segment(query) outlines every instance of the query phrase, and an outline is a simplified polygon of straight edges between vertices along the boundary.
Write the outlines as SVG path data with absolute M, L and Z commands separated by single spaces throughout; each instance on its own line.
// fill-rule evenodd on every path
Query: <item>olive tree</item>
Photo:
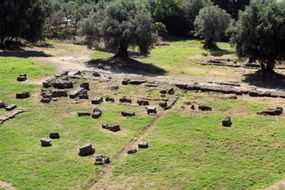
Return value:
M 215 40 L 219 40 L 221 37 L 225 35 L 225 32 L 229 25 L 230 25 L 231 19 L 230 15 L 224 10 L 220 8 L 217 6 L 208 6 L 202 9 L 201 9 L 199 13 L 194 22 L 195 28 L 195 33 L 198 37 L 199 36 L 205 40 L 205 44 L 204 47 L 207 48 L 211 49 L 215 47 L 216 47 L 214 43 Z
M 89 18 L 84 21 L 82 26 L 83 32 L 87 37 L 87 40 L 90 46 L 92 46 L 103 42 L 106 47 L 114 49 L 117 51 L 116 56 L 122 58 L 128 58 L 128 48 L 131 46 L 138 46 L 142 53 L 146 53 L 155 41 L 156 37 L 155 27 L 154 26 L 151 15 L 144 7 L 139 7 L 134 1 L 130 0 L 115 0 L 115 1 L 101 5 L 97 10 L 97 11 L 90 15 Z
M 238 56 L 243 57 L 248 57 L 252 60 L 259 61 L 261 65 L 262 71 L 267 72 L 273 72 L 276 62 L 284 60 L 285 56 L 285 5 L 278 3 L 260 4 L 262 3 L 253 2 L 244 12 L 240 13 L 240 17 L 238 21 L 233 24 L 229 29 L 228 33 L 231 37 L 231 41 L 236 47 L 236 51 Z

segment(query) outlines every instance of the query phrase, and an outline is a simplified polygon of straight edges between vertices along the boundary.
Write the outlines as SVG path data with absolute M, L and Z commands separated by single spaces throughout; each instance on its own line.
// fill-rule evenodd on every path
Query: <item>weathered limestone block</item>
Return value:
M 102 115 L 102 110 L 98 109 L 100 108 L 95 108 L 92 113 L 92 115 L 91 113 L 92 118 L 97 119 L 101 117 Z
M 27 75 L 25 74 L 20 74 L 17 78 L 18 83 L 19 82 L 22 82 L 27 80 Z
M 131 104 L 132 103 L 132 99 L 128 98 L 124 96 L 123 97 L 119 99 L 120 103 L 130 103 Z
M 125 117 L 131 117 L 136 115 L 135 112 L 128 111 L 125 111 L 121 112 L 121 115 Z
M 30 97 L 30 93 L 28 92 L 18 92 L 16 95 L 16 99 L 25 99 Z
M 110 162 L 110 158 L 107 156 L 101 155 L 99 155 L 95 157 L 95 165 L 103 165 L 111 163 Z
M 144 142 L 140 142 L 138 145 L 138 148 L 143 149 L 150 147 L 149 146 L 148 142 L 142 141 Z
M 145 106 L 149 105 L 149 101 L 148 100 L 140 99 L 142 100 L 138 100 L 137 102 L 139 106 Z
M 232 122 L 230 117 L 227 117 L 222 120 L 222 125 L 225 127 L 231 127 L 232 126 Z
M 91 112 L 87 111 L 78 111 L 77 114 L 79 117 L 87 116 L 91 116 Z
M 102 103 L 103 102 L 103 98 L 101 97 L 95 97 L 95 98 L 91 100 L 91 104 L 97 105 Z
M 51 139 L 47 138 L 43 138 L 39 141 L 41 142 L 41 146 L 43 147 L 47 147 L 52 146 L 52 142 Z
M 283 114 L 283 108 L 282 107 L 278 107 L 274 109 L 268 109 L 264 111 L 256 113 L 259 115 L 264 115 L 267 116 L 265 115 L 274 116 L 278 116 Z
M 120 127 L 120 125 L 116 125 L 102 124 L 102 128 L 113 132 L 117 132 L 121 130 Z
M 49 139 L 60 139 L 60 137 L 59 133 L 50 133 L 49 137 L 51 138 Z
M 13 105 L 9 105 L 4 109 L 7 111 L 11 111 L 17 108 L 17 105 L 15 104 L 11 104 Z
M 95 149 L 93 148 L 91 144 L 87 144 L 83 145 L 83 146 L 79 148 L 79 156 L 89 156 L 95 153 Z

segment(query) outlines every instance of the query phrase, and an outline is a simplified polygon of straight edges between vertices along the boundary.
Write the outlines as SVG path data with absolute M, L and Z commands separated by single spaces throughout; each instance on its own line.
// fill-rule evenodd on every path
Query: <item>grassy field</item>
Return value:
M 83 110 L 90 110 L 95 107 L 81 100 L 78 105 L 66 97 L 48 105 L 39 104 L 40 86 L 35 84 L 34 80 L 54 74 L 54 69 L 46 65 L 35 63 L 30 58 L 0 57 L 0 99 L 10 104 L 15 103 L 20 107 L 27 108 L 27 112 L 0 126 L 0 180 L 13 184 L 18 190 L 50 190 L 81 189 L 91 179 L 97 182 L 102 177 L 100 173 L 104 168 L 93 165 L 93 156 L 81 158 L 77 154 L 77 148 L 86 143 L 92 143 L 96 150 L 96 154 L 104 154 L 111 157 L 111 176 L 102 183 L 94 184 L 101 188 L 130 189 L 225 189 L 235 190 L 244 189 L 256 190 L 263 189 L 285 178 L 285 168 L 284 164 L 285 154 L 285 116 L 275 117 L 256 116 L 256 112 L 271 107 L 284 105 L 285 101 L 280 99 L 240 97 L 236 100 L 231 100 L 217 94 L 197 93 L 177 91 L 180 98 L 175 107 L 166 113 L 149 128 L 143 139 L 149 142 L 150 148 L 128 156 L 113 160 L 140 131 L 154 120 L 154 116 L 146 116 L 144 107 L 129 106 L 105 103 L 99 106 L 103 111 L 103 116 L 98 120 L 87 118 L 78 118 L 75 112 Z M 203 55 L 210 54 L 232 56 L 232 49 L 228 44 L 219 43 L 220 50 L 216 52 L 208 52 L 202 49 L 200 42 L 191 40 L 183 42 L 174 42 L 169 46 L 155 48 L 147 58 L 138 58 L 145 63 L 151 63 L 166 70 L 169 75 L 190 75 L 198 77 L 218 77 L 212 73 L 219 73 L 225 70 L 225 74 L 217 75 L 221 77 L 227 77 L 233 70 L 229 69 L 201 66 L 196 63 Z M 123 95 L 128 95 L 132 97 L 146 97 L 156 99 L 160 97 L 158 90 L 146 92 L 143 88 L 131 86 L 120 86 L 119 90 L 115 92 L 108 91 L 105 83 L 91 81 L 91 96 L 104 96 L 109 93 L 117 98 Z M 60 132 L 61 140 L 53 140 L 53 147 L 45 148 L 40 147 L 39 138 L 47 137 L 50 132 Z M 107 132 L 101 128 L 101 123 L 120 123 L 123 130 L 116 134 Z M 213 108 L 212 112 L 191 111 L 190 106 L 186 102 L 209 105 Z M 15 100 L 15 93 L 22 90 L 32 92 L 32 97 L 25 100 Z M 221 127 L 221 120 L 226 116 L 232 116 L 233 125 L 230 129 Z M 127 109 L 135 111 L 138 116 L 131 118 L 122 118 L 119 113 Z M 107 58 L 112 54 L 96 51 L 91 56 L 96 59 Z M 16 78 L 19 73 L 27 73 L 29 80 L 23 83 L 16 82 Z M 72 50 L 65 50 L 60 53 L 60 57 L 66 52 L 71 52 L 79 47 L 72 46 Z M 211 69 L 212 75 L 206 75 Z M 0 116 L 5 112 L 1 109 Z
M 199 100 L 209 105 L 213 106 L 214 112 L 205 113 L 197 112 L 191 112 L 189 107 L 185 110 L 181 110 L 179 107 L 171 111 L 157 122 L 153 128 L 144 137 L 150 144 L 150 149 L 116 162 L 113 177 L 105 184 L 122 189 L 232 189 L 257 189 L 255 190 L 263 189 L 271 185 L 275 181 L 277 181 L 285 177 L 285 168 L 283 164 L 285 152 L 285 141 L 283 137 L 285 134 L 284 118 L 275 118 L 261 117 L 256 115 L 256 111 L 264 109 L 267 105 L 253 103 L 248 100 L 232 100 L 216 99 L 208 102 L 208 95 L 198 96 Z M 232 128 L 223 128 L 221 125 L 221 119 L 227 115 L 231 115 L 234 124 Z M 196 98 L 192 94 L 190 99 Z
M 215 56 L 232 57 L 234 56 L 234 49 L 227 43 L 223 43 L 221 42 L 217 43 L 219 49 L 211 51 L 204 50 L 202 47 L 203 46 L 201 42 L 197 40 L 189 40 L 183 41 L 171 42 L 169 46 L 161 46 L 153 48 L 150 53 L 147 57 L 137 58 L 137 60 L 143 63 L 148 64 L 152 64 L 156 66 L 165 70 L 167 74 L 176 75 L 188 75 L 196 77 L 206 76 L 221 77 L 233 77 L 233 73 L 234 69 L 226 68 L 227 72 L 226 73 L 224 68 L 214 68 L 211 66 L 203 66 L 199 65 L 200 61 L 207 59 L 207 57 Z M 91 55 L 95 59 L 106 59 L 112 56 L 112 54 L 98 51 L 96 51 Z M 213 68 L 216 72 L 212 72 Z
M 98 154 L 106 154 L 112 158 L 118 152 L 127 144 L 140 129 L 149 123 L 152 118 L 138 113 L 139 112 L 143 113 L 137 108 L 130 108 L 137 112 L 137 116 L 131 119 L 118 119 L 120 112 L 127 108 L 122 106 L 105 104 L 100 107 L 104 112 L 103 116 L 99 120 L 95 120 L 88 118 L 78 118 L 75 111 L 84 110 L 91 110 L 93 106 L 84 104 L 72 105 L 68 99 L 60 100 L 49 105 L 43 105 L 39 103 L 39 97 L 40 87 L 33 85 L 14 82 L 19 73 L 27 73 L 30 80 L 49 75 L 53 72 L 51 68 L 36 64 L 27 59 L 13 58 L 1 58 L 0 64 L 1 68 L 0 82 L 0 99 L 10 104 L 15 103 L 20 107 L 27 108 L 28 112 L 16 117 L 16 118 L 0 126 L 1 139 L 0 140 L 0 179 L 5 181 L 11 183 L 19 189 L 63 189 L 78 188 L 87 181 L 89 177 L 95 175 L 100 172 L 101 167 L 94 167 L 92 158 L 80 158 L 77 154 L 77 149 L 82 145 L 86 143 L 92 143 Z M 60 132 L 61 139 L 53 142 L 53 146 L 49 148 L 40 148 L 39 139 L 43 137 L 47 137 L 52 132 Z M 118 122 L 122 125 L 123 131 L 116 136 L 101 129 L 101 123 L 116 123 Z M 25 100 L 15 100 L 15 93 L 22 90 L 32 92 L 33 96 L 29 99 Z

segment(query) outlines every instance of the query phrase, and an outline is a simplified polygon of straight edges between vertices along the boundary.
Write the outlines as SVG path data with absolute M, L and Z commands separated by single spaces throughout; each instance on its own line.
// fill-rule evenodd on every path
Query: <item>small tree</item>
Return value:
M 228 33 L 231 37 L 231 41 L 236 47 L 236 51 L 238 56 L 243 57 L 248 57 L 252 60 L 256 60 L 260 62 L 262 71 L 267 72 L 273 72 L 276 62 L 279 61 L 284 60 L 285 56 L 285 6 L 281 4 L 277 3 L 262 4 L 255 2 L 248 6 L 244 12 L 240 13 L 240 17 L 238 21 L 233 24 L 229 29 Z
M 142 7 L 137 7 L 134 1 L 130 0 L 117 0 L 107 4 L 99 9 L 83 22 L 83 33 L 87 35 L 87 40 L 90 46 L 97 44 L 104 41 L 105 46 L 113 49 L 113 48 L 117 51 L 116 56 L 122 58 L 128 58 L 128 51 L 129 46 L 138 46 L 142 53 L 146 53 L 155 41 L 156 35 L 155 28 L 150 13 Z
M 224 36 L 225 32 L 229 25 L 231 21 L 231 19 L 230 15 L 226 13 L 226 11 L 222 9 L 217 6 L 209 6 L 200 10 L 199 14 L 196 18 L 194 23 L 195 27 L 195 34 L 198 36 L 202 37 L 205 41 L 204 47 L 207 48 L 211 49 L 216 47 L 214 43 L 212 43 L 216 40 L 218 40 L 223 36 Z

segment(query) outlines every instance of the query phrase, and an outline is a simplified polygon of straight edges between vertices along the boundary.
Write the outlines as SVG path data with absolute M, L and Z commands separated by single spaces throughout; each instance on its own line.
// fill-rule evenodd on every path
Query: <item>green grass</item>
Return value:
M 95 166 L 92 157 L 82 158 L 77 155 L 77 149 L 82 145 L 86 143 L 92 143 L 96 150 L 96 154 L 106 154 L 112 158 L 116 153 L 120 152 L 125 145 L 133 138 L 137 132 L 151 121 L 152 117 L 146 115 L 143 108 L 128 108 L 136 112 L 138 116 L 131 118 L 122 118 L 119 113 L 127 108 L 124 106 L 113 104 L 104 104 L 99 107 L 104 111 L 103 115 L 100 119 L 96 120 L 89 118 L 77 118 L 76 111 L 82 110 L 91 110 L 94 106 L 82 104 L 74 105 L 67 99 L 61 99 L 48 105 L 43 105 L 39 103 L 39 98 L 40 86 L 33 85 L 25 83 L 17 83 L 16 78 L 19 73 L 27 73 L 30 81 L 48 75 L 52 75 L 52 68 L 34 63 L 28 59 L 10 58 L 1 58 L 0 95 L 0 99 L 10 104 L 15 103 L 20 107 L 28 108 L 28 112 L 20 115 L 4 124 L 0 126 L 1 139 L 0 140 L 0 179 L 11 183 L 20 190 L 39 189 L 48 189 L 58 190 L 74 188 L 79 188 L 92 176 L 96 175 L 101 171 L 101 167 Z M 62 139 L 53 141 L 53 146 L 48 148 L 41 148 L 39 142 L 40 138 L 47 137 L 52 132 L 59 132 Z M 101 129 L 101 123 L 121 124 L 122 131 L 116 135 Z M 15 100 L 15 93 L 23 90 L 32 92 L 32 97 L 25 100 Z M 5 112 L 1 109 L 1 114 Z
M 122 189 L 232 189 L 254 189 L 259 190 L 269 186 L 273 183 L 285 177 L 285 168 L 283 164 L 285 152 L 285 126 L 283 121 L 278 118 L 260 117 L 253 113 L 240 115 L 240 113 L 231 115 L 234 125 L 230 128 L 225 128 L 221 126 L 221 120 L 228 112 L 220 108 L 221 103 L 217 103 L 217 111 L 213 113 L 202 114 L 176 111 L 172 111 L 159 120 L 151 131 L 147 133 L 144 137 L 150 144 L 150 148 L 115 163 L 115 167 L 114 174 L 111 185 L 116 184 L 120 184 Z M 222 103 L 232 108 L 237 107 L 247 112 L 249 108 L 253 111 L 257 109 L 255 104 L 246 105 L 233 104 L 227 100 Z
M 201 68 L 201 66 L 197 64 L 200 60 L 196 58 L 190 61 L 189 58 L 197 56 L 203 57 L 204 54 L 220 56 L 233 56 L 234 52 L 232 47 L 227 43 L 218 42 L 217 44 L 220 49 L 211 52 L 203 49 L 200 41 L 196 40 L 188 40 L 186 41 L 170 42 L 170 46 L 166 46 L 156 47 L 152 49 L 148 57 L 144 58 L 139 58 L 137 60 L 147 64 L 152 64 L 156 66 L 164 69 L 170 74 L 181 74 L 195 76 L 200 75 L 194 71 L 189 70 L 189 67 L 196 67 Z M 104 59 L 108 58 L 113 54 L 97 51 L 92 54 L 93 59 Z

